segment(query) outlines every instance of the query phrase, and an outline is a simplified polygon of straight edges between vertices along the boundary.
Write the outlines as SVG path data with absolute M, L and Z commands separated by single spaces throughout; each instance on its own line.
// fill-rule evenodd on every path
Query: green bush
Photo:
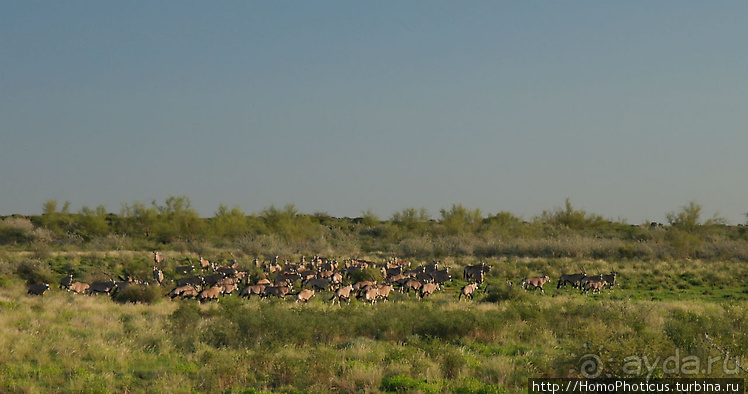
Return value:
M 141 285 L 137 284 L 132 284 L 116 291 L 112 297 L 113 300 L 120 303 L 140 303 L 151 304 L 155 302 L 163 300 L 163 289 L 158 286 Z
M 483 301 L 496 303 L 506 301 L 512 301 L 524 299 L 527 295 L 525 290 L 521 288 L 518 284 L 494 283 L 492 282 L 484 288 L 486 295 L 483 299 Z
M 15 273 L 17 275 L 23 279 L 29 284 L 44 283 L 50 284 L 50 288 L 55 282 L 55 278 L 48 264 L 40 261 L 31 260 L 27 260 L 18 264 Z

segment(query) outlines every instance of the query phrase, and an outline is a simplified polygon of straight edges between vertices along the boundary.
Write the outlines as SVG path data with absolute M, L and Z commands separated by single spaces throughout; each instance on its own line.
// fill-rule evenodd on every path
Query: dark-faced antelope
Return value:
M 73 281 L 73 274 L 67 274 L 69 275 L 61 279 L 59 287 L 61 289 L 66 288 L 64 289 L 70 290 L 70 286 L 72 285 Z
M 612 290 L 615 285 L 617 285 L 616 281 L 617 273 L 616 271 L 611 271 L 611 273 L 606 275 L 602 275 L 603 281 L 604 279 L 607 284 L 611 290 Z
M 579 288 L 582 280 L 587 276 L 583 273 L 577 273 L 575 274 L 565 274 L 560 276 L 558 281 L 557 288 L 558 289 L 562 287 L 566 288 L 567 284 L 571 284 L 573 288 Z
M 48 290 L 49 290 L 49 285 L 45 283 L 41 283 L 43 284 L 33 284 L 29 286 L 27 290 L 27 294 L 32 295 L 36 295 L 43 296 L 44 293 Z
M 153 268 L 153 274 L 154 280 L 159 284 L 157 285 L 161 285 L 164 279 L 163 271 L 158 268 L 155 265 Z

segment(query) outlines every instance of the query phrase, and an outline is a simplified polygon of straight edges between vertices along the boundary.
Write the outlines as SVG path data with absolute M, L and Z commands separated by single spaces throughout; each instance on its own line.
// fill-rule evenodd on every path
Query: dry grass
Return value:
M 490 295 L 481 293 L 473 302 L 456 302 L 460 281 L 422 302 L 396 293 L 391 302 L 368 306 L 355 301 L 350 305 L 331 306 L 323 294 L 304 305 L 280 300 L 269 301 L 230 299 L 201 305 L 190 301 L 159 302 L 153 305 L 113 303 L 108 297 L 77 296 L 54 288 L 43 297 L 26 296 L 22 281 L 11 277 L 0 288 L 0 370 L 0 391 L 45 392 L 50 386 L 63 391 L 118 392 L 136 391 L 213 392 L 246 390 L 380 392 L 385 387 L 413 386 L 422 391 L 448 392 L 460 387 L 512 392 L 525 391 L 527 378 L 542 376 L 580 376 L 580 356 L 593 352 L 606 360 L 606 369 L 620 376 L 625 358 L 633 355 L 665 358 L 677 352 L 703 358 L 719 355 L 703 337 L 707 331 L 713 342 L 737 355 L 748 351 L 748 338 L 742 329 L 748 321 L 748 309 L 743 302 L 718 302 L 701 292 L 707 290 L 739 297 L 745 284 L 739 279 L 747 268 L 729 261 L 670 260 L 649 262 L 567 258 L 533 259 L 504 258 L 486 261 L 494 266 L 488 281 L 499 288 L 506 287 L 505 280 L 547 271 L 552 278 L 563 272 L 576 272 L 581 265 L 588 271 L 619 271 L 622 287 L 611 293 L 586 297 L 570 290 L 556 290 L 553 282 L 544 296 L 511 288 L 510 298 L 486 302 Z M 96 253 L 96 257 L 136 266 L 143 257 L 133 252 Z M 443 259 L 442 263 L 455 269 L 454 277 L 459 277 L 461 266 L 476 261 L 464 257 Z M 680 292 L 693 298 L 651 300 L 645 295 Z M 92 254 L 68 254 L 75 263 L 83 265 Z M 5 254 L 5 264 L 15 264 L 26 258 Z M 171 252 L 165 254 L 175 264 L 184 254 Z M 727 376 L 720 370 L 709 376 Z

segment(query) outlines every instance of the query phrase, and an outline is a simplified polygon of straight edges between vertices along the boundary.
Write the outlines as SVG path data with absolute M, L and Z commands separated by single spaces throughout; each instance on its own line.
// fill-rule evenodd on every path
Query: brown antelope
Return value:
M 215 266 L 208 260 L 205 259 L 201 256 L 199 256 L 199 262 L 202 269 L 205 270 L 210 269 L 215 270 Z
M 350 297 L 351 293 L 353 290 L 353 286 L 349 284 L 349 285 L 337 289 L 331 299 L 333 305 L 334 305 L 336 298 L 339 304 L 340 304 L 342 300 L 346 300 L 349 304 L 350 302 Z
M 211 300 L 218 300 L 220 295 L 223 293 L 223 288 L 220 286 L 216 286 L 205 289 L 198 293 L 197 300 L 201 302 L 205 302 Z
M 409 280 L 405 282 L 405 284 L 401 287 L 401 291 L 407 293 L 405 294 L 409 296 L 410 291 L 412 290 L 418 294 L 418 293 L 423 285 L 420 281 L 414 280 Z
M 423 300 L 424 296 L 432 295 L 435 291 L 440 289 L 439 284 L 435 283 L 426 283 L 421 286 L 419 294 L 420 300 Z
M 365 303 L 368 303 L 372 305 L 376 302 L 379 295 L 378 289 L 375 287 L 370 287 L 359 292 L 358 298 Z
M 89 284 L 84 283 L 80 282 L 75 282 L 71 284 L 70 289 L 73 293 L 80 294 L 86 293 L 90 287 Z
M 158 251 L 153 251 L 154 257 L 154 262 L 156 266 L 160 266 L 160 265 L 164 260 L 164 258 L 162 254 Z
M 581 291 L 585 293 L 589 291 L 590 286 L 594 283 L 600 283 L 604 282 L 603 276 L 604 275 L 600 274 L 599 275 L 591 276 L 586 277 L 581 281 L 580 286 Z
M 470 298 L 470 300 L 473 300 L 475 289 L 476 291 L 478 287 L 478 283 L 472 283 L 462 287 L 458 296 L 458 301 L 460 301 L 462 296 L 465 296 L 466 300 L 468 298 Z
M 586 279 L 583 285 L 583 290 L 587 295 L 591 289 L 593 294 L 598 293 L 605 287 L 607 283 L 603 277 L 603 275 L 599 275 Z
M 249 285 L 244 288 L 240 294 L 241 297 L 245 297 L 248 299 L 253 295 L 261 296 L 265 290 L 266 284 L 256 284 L 254 285 Z
M 315 294 L 315 290 L 313 289 L 303 289 L 296 294 L 296 303 L 302 301 L 305 303 L 309 301 Z
M 393 289 L 392 285 L 386 284 L 378 284 L 377 287 L 378 296 L 377 297 L 384 300 L 384 301 L 388 301 L 389 294 L 390 294 Z
M 526 290 L 531 287 L 537 292 L 538 287 L 541 291 L 541 294 L 544 294 L 543 285 L 551 280 L 547 275 L 540 277 L 532 277 L 524 278 L 522 282 L 522 288 Z
M 169 294 L 169 296 L 172 300 L 177 297 L 186 298 L 193 298 L 197 296 L 198 292 L 194 285 L 187 284 L 189 285 L 179 286 L 173 289 Z

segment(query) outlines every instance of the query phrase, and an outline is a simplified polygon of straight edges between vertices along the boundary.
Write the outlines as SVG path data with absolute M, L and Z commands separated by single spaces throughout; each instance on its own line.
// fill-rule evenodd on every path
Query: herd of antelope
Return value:
M 172 290 L 165 294 L 169 298 L 194 299 L 204 302 L 233 294 L 249 299 L 253 297 L 264 299 L 293 297 L 296 302 L 308 302 L 311 298 L 326 292 L 331 303 L 350 303 L 353 298 L 368 304 L 389 300 L 390 293 L 399 292 L 409 297 L 412 291 L 421 300 L 443 289 L 444 285 L 452 280 L 448 267 L 439 269 L 440 262 L 412 267 L 409 261 L 396 258 L 381 264 L 355 259 L 347 260 L 341 265 L 337 261 L 315 256 L 308 262 L 303 256 L 299 262 L 281 262 L 277 255 L 266 263 L 254 258 L 255 276 L 238 269 L 236 260 L 232 259 L 224 266 L 198 256 L 197 264 L 172 267 L 171 279 L 166 279 L 164 269 L 168 265 L 160 252 L 153 251 L 153 281 L 144 281 L 130 277 L 90 284 L 74 281 L 73 275 L 69 274 L 60 281 L 60 288 L 79 294 L 113 294 L 131 285 L 149 285 L 166 286 L 173 284 Z M 582 273 L 561 275 L 558 282 L 557 289 L 570 285 L 584 292 L 598 293 L 607 286 L 612 289 L 616 284 L 616 272 L 604 275 L 587 276 L 583 269 Z M 476 292 L 484 283 L 485 277 L 493 267 L 482 262 L 464 267 L 461 278 L 468 283 L 459 289 L 457 300 L 472 300 Z M 537 277 L 526 277 L 521 282 L 521 289 L 540 291 L 544 294 L 543 286 L 550 281 L 548 275 Z M 29 285 L 28 293 L 32 295 L 43 295 L 50 287 L 46 284 Z M 378 270 L 384 280 L 380 283 L 366 278 L 368 269 Z
M 588 277 L 583 268 L 582 272 L 573 274 L 564 274 L 560 276 L 557 285 L 557 289 L 566 288 L 569 284 L 573 288 L 578 289 L 588 295 L 591 290 L 593 294 L 598 293 L 603 289 L 607 287 L 612 290 L 617 284 L 616 282 L 617 272 L 613 271 L 609 274 L 600 274 Z M 544 294 L 543 286 L 551 280 L 546 274 L 545 276 L 539 277 L 528 277 L 523 279 L 521 283 L 522 288 L 528 290 L 528 289 L 541 290 L 541 294 Z

